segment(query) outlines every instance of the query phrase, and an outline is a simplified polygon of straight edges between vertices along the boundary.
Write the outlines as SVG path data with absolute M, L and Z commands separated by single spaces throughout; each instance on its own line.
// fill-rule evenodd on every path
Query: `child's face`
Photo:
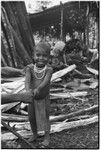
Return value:
M 47 64 L 49 60 L 49 54 L 44 50 L 37 47 L 35 52 L 34 55 L 34 60 L 36 64 L 36 66 L 41 68 L 45 66 Z

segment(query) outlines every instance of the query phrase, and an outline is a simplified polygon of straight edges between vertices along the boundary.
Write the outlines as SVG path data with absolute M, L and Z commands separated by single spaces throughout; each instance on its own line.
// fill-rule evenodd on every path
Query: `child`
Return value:
M 33 134 L 33 136 L 29 141 L 31 142 L 35 140 L 36 140 L 37 136 L 37 131 L 45 131 L 45 135 L 44 140 L 41 145 L 48 146 L 50 138 L 49 134 L 50 130 L 49 117 L 49 109 L 50 103 L 49 98 L 50 82 L 52 75 L 53 71 L 51 67 L 47 65 L 49 64 L 48 63 L 50 55 L 50 46 L 48 43 L 44 42 L 38 42 L 40 43 L 35 46 L 34 55 L 34 60 L 35 64 L 31 64 L 27 66 L 26 71 L 26 76 L 25 85 L 26 91 L 31 91 L 33 94 L 33 101 L 31 105 L 30 103 L 28 107 L 28 111 L 29 119 L 30 123 Z

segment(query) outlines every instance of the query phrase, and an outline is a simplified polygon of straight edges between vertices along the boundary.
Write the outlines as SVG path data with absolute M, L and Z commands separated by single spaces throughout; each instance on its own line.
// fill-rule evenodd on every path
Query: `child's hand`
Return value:
M 36 87 L 36 89 L 34 89 L 33 94 L 36 99 L 39 97 L 39 91 Z

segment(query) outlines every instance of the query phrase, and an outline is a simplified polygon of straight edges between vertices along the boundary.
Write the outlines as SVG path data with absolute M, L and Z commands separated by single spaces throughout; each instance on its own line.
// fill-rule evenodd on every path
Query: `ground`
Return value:
M 97 149 L 99 148 L 98 135 L 98 123 L 94 123 L 96 124 L 89 125 L 85 127 L 81 127 L 69 130 L 67 130 L 57 133 L 51 134 L 51 139 L 50 144 L 48 148 L 53 149 Z M 18 141 L 13 141 L 10 143 L 9 141 L 9 145 L 8 149 L 9 147 L 11 148 L 15 148 L 16 145 L 18 148 L 22 148 L 20 147 L 18 147 L 20 143 L 23 149 L 27 148 L 28 150 L 28 146 L 24 144 L 20 141 L 16 140 Z M 37 139 L 39 140 L 35 143 L 33 143 L 36 148 L 40 148 L 38 147 L 38 143 L 42 141 L 43 139 L 43 137 Z M 6 148 L 7 150 L 7 148 L 6 144 L 8 143 L 3 143 L 2 148 Z

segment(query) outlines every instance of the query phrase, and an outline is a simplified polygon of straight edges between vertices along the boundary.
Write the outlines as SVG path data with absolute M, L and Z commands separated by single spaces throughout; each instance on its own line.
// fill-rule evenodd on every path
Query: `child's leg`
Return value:
M 50 141 L 50 124 L 49 117 L 50 107 L 50 103 L 49 99 L 47 100 L 46 101 L 46 125 L 45 134 L 44 141 L 41 143 L 45 146 L 48 146 Z
M 28 114 L 31 127 L 33 133 L 33 137 L 30 138 L 29 141 L 30 142 L 34 141 L 37 137 L 37 132 L 36 119 L 35 114 L 34 103 L 30 104 L 28 106 Z

